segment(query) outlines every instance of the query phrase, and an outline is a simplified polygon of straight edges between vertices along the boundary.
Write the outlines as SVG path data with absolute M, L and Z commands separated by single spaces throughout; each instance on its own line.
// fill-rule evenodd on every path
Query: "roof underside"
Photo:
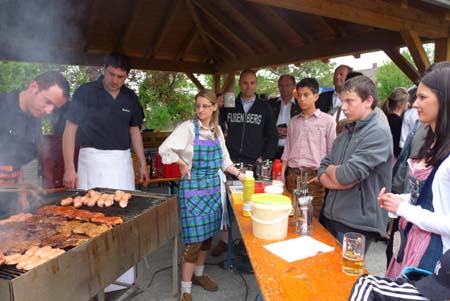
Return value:
M 86 65 L 101 65 L 105 54 L 112 51 L 123 51 L 132 57 L 134 68 L 143 69 L 204 73 L 225 73 L 246 68 L 254 68 L 306 61 L 382 49 L 394 49 L 405 43 L 401 33 L 414 30 L 425 41 L 448 37 L 448 9 L 422 1 L 390 0 L 252 0 L 248 1 L 232 0 L 94 0 L 90 1 L 68 0 L 7 0 L 0 2 L 0 60 L 8 60 Z

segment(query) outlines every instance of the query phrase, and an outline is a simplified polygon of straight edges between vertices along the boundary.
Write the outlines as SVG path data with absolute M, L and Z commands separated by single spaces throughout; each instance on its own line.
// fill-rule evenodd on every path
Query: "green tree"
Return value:
M 383 62 L 382 66 L 378 67 L 376 76 L 378 97 L 381 101 L 380 100 L 380 105 L 389 95 L 395 88 L 399 87 L 403 87 L 407 88 L 415 84 L 403 73 L 404 72 L 393 63 L 394 62 L 390 61 Z M 431 63 L 433 63 L 434 57 L 434 44 L 425 44 L 424 47 L 426 53 Z M 408 49 L 406 49 L 400 52 L 415 68 L 417 68 Z
M 156 71 L 147 71 L 143 80 L 139 87 L 139 95 L 142 106 L 143 105 L 146 122 L 147 127 L 152 129 L 169 130 L 175 127 L 177 123 L 194 117 L 194 101 L 193 99 L 196 89 L 183 73 L 164 72 Z

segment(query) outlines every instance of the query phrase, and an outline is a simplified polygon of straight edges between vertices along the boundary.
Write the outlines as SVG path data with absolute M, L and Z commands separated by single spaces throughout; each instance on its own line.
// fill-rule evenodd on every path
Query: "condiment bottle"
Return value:
M 249 170 L 245 171 L 245 175 L 243 183 L 243 215 L 246 216 L 250 216 L 251 207 L 250 202 L 251 197 L 255 192 L 255 180 L 253 175 L 253 171 L 247 171 Z
M 278 159 L 277 159 L 273 162 L 272 171 L 272 180 L 274 180 L 281 181 L 281 177 L 282 165 L 280 160 Z

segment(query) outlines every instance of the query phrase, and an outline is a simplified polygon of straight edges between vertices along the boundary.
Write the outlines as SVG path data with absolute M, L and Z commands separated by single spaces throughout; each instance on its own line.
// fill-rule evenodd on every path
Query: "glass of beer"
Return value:
M 364 268 L 365 239 L 364 235 L 358 233 L 352 232 L 348 232 L 344 234 L 343 243 L 343 250 L 342 248 L 343 255 L 342 268 L 343 272 L 349 275 L 358 276 L 363 274 Z

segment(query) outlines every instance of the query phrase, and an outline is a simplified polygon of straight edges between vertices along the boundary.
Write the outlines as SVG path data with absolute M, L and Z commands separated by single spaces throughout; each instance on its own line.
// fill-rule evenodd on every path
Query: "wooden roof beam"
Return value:
M 444 38 L 440 39 L 435 40 L 435 47 L 434 62 L 449 61 L 450 61 L 450 38 Z
M 87 53 L 80 51 L 57 48 L 49 49 L 44 52 L 36 51 L 30 51 L 26 52 L 20 51 L 11 51 L 6 48 L 0 48 L 0 59 L 3 60 L 18 61 L 38 63 L 66 64 L 69 62 L 74 65 L 93 66 L 102 66 L 104 60 L 105 52 L 97 53 Z M 130 56 L 133 69 L 169 71 L 176 72 L 186 72 L 208 74 L 212 74 L 217 73 L 215 66 L 209 63 L 184 62 L 169 60 L 152 59 L 140 57 Z
M 128 21 L 123 32 L 119 37 L 118 41 L 117 46 L 116 48 L 121 51 L 124 51 L 125 46 L 132 33 L 132 31 L 134 27 L 138 20 L 144 0 L 136 0 L 131 3 L 132 7 L 133 6 L 131 10 L 130 17 L 129 15 Z
M 205 33 L 208 37 L 210 39 L 214 42 L 220 47 L 227 53 L 229 54 L 229 55 L 232 59 L 236 59 L 237 57 L 237 56 L 233 50 L 232 50 L 226 45 L 222 42 L 220 38 L 216 38 L 214 35 L 209 32 L 205 32 Z
M 146 52 L 146 57 L 152 57 L 160 45 L 161 41 L 163 41 L 166 35 L 168 29 L 176 16 L 175 12 L 176 12 L 182 2 L 181 0 L 174 0 L 168 5 L 165 14 L 162 18 L 162 20 L 149 45 Z
M 213 86 L 212 88 L 213 90 L 216 94 L 222 92 L 220 91 L 221 75 L 219 74 L 214 74 L 213 77 Z
M 256 53 L 256 49 L 248 45 L 249 37 L 245 37 L 241 34 L 242 32 L 242 28 L 239 28 L 230 22 L 227 22 L 223 16 L 219 17 L 213 12 L 218 10 L 210 5 L 211 2 L 206 1 L 206 2 L 199 3 L 199 2 L 194 0 L 193 3 L 196 4 L 199 9 L 203 11 L 203 13 L 211 19 L 214 24 L 229 35 L 234 40 L 244 49 L 245 49 L 247 53 L 252 54 Z
M 198 35 L 199 34 L 197 29 L 194 25 L 190 32 L 188 34 L 182 42 L 180 47 L 178 50 L 175 60 L 183 60 L 183 59 L 186 55 L 186 54 L 191 48 L 194 43 L 197 39 Z
M 269 6 L 263 5 L 253 5 L 252 7 L 261 15 L 263 20 L 271 20 L 272 24 L 277 31 L 280 37 L 278 43 L 280 43 L 280 40 L 285 41 L 285 43 L 291 46 L 296 47 L 300 47 L 305 44 L 305 42 L 302 36 L 284 19 L 280 16 L 276 9 Z
M 226 0 L 224 1 L 217 2 L 224 10 L 226 14 L 233 15 L 241 24 L 242 30 L 249 31 L 256 39 L 259 42 L 261 49 L 277 50 L 279 42 L 277 35 L 273 33 L 273 31 L 262 23 L 258 18 L 249 8 L 245 6 L 239 1 Z
M 423 44 L 417 32 L 413 31 L 402 31 L 401 33 L 402 37 L 405 42 L 418 69 L 422 75 L 426 68 L 430 66 L 430 62 L 428 57 L 423 46 Z
M 199 17 L 191 0 L 185 0 L 186 5 L 188 9 L 189 13 L 193 20 L 196 26 L 202 40 L 205 45 L 208 54 L 211 60 L 215 60 L 215 58 L 212 46 L 206 34 L 203 26 Z
M 222 73 L 250 68 L 258 68 L 275 65 L 286 64 L 293 62 L 302 62 L 306 61 L 345 55 L 346 54 L 352 54 L 355 52 L 364 52 L 382 49 L 385 45 L 389 46 L 396 45 L 401 46 L 403 42 L 400 34 L 395 32 L 379 30 L 352 35 L 347 37 L 330 40 L 313 42 L 302 47 L 301 50 L 294 48 L 286 49 L 278 52 L 270 53 L 266 53 L 262 55 L 247 57 L 242 57 L 237 60 L 227 62 L 216 65 L 217 70 Z
M 401 54 L 398 47 L 394 48 L 385 48 L 384 51 L 388 56 L 405 74 L 412 82 L 417 83 L 420 81 L 420 75 L 416 68 Z
M 193 83 L 199 91 L 205 89 L 201 83 L 195 76 L 193 73 L 188 73 L 190 72 L 186 73 L 185 73 L 188 77 Z
M 311 14 L 328 17 L 344 21 L 400 32 L 407 30 L 412 30 L 417 31 L 419 35 L 429 38 L 437 38 L 446 37 L 448 34 L 449 23 L 444 14 L 440 15 L 433 14 L 413 7 L 403 8 L 399 4 L 386 1 L 360 0 L 356 1 L 314 0 L 246 0 L 251 2 L 278 7 Z
M 89 11 L 90 13 L 85 31 L 85 37 L 84 41 L 85 41 L 83 46 L 82 49 L 87 52 L 89 49 L 94 38 L 94 31 L 96 27 L 95 24 L 98 10 L 99 12 L 100 6 L 100 0 L 93 0 L 91 3 Z
M 228 92 L 233 85 L 235 81 L 235 73 L 233 72 L 231 72 L 226 75 L 226 77 L 224 83 L 223 82 L 222 92 Z

